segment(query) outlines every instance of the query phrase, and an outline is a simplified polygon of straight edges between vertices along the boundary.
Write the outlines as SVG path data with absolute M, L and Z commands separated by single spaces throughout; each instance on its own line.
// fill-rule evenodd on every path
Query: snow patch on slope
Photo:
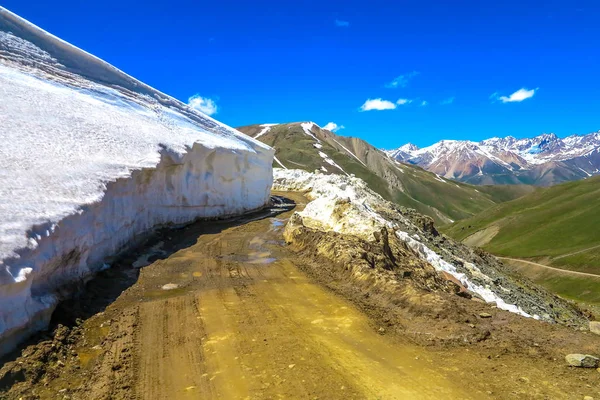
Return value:
M 302 123 L 300 124 L 302 128 L 307 135 L 311 137 L 318 143 L 322 142 L 311 132 L 311 131 L 314 126 L 318 126 L 313 122 L 305 122 L 307 123 Z
M 418 238 L 411 237 L 408 233 L 399 230 L 395 233 L 400 239 L 407 243 L 410 248 L 417 253 L 420 257 L 428 262 L 437 270 L 447 272 L 457 279 L 466 287 L 471 291 L 481 296 L 486 302 L 496 304 L 498 308 L 518 314 L 527 317 L 533 317 L 516 305 L 507 303 L 495 293 L 488 288 L 477 284 L 471 281 L 465 273 L 459 273 L 455 266 L 443 260 L 440 256 L 418 240 Z M 475 266 L 473 266 L 479 274 L 481 271 Z M 540 319 L 537 315 L 532 318 Z
M 273 189 L 307 192 L 307 197 L 312 200 L 300 214 L 317 226 L 340 233 L 351 234 L 371 240 L 373 231 L 384 226 L 389 226 L 389 222 L 382 218 L 372 210 L 367 201 L 367 196 L 380 197 L 369 190 L 365 182 L 359 178 L 336 175 L 313 174 L 302 170 L 283 170 L 275 168 L 274 173 Z M 348 199 L 354 206 L 346 211 L 342 219 L 335 218 L 334 211 L 337 200 Z
M 261 128 L 262 127 L 264 128 L 253 138 L 257 139 L 265 134 L 269 132 L 272 127 L 278 125 L 276 124 L 261 124 Z
M 325 162 L 337 168 L 341 171 L 347 175 L 349 175 L 336 163 L 331 158 L 330 159 L 328 155 L 321 151 L 319 151 L 319 156 L 323 158 Z
M 282 168 L 287 169 L 287 167 L 285 167 L 279 159 L 275 156 L 274 155 L 274 159 Z

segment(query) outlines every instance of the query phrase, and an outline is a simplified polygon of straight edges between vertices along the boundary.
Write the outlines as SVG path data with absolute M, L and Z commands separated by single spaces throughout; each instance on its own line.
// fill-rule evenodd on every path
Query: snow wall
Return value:
M 259 209 L 268 203 L 272 179 L 273 150 L 129 76 L 101 60 L 53 36 L 0 7 L 0 354 L 6 353 L 31 334 L 46 327 L 57 304 L 70 287 L 105 267 L 107 260 L 137 243 L 157 227 L 189 223 L 199 219 L 232 216 Z

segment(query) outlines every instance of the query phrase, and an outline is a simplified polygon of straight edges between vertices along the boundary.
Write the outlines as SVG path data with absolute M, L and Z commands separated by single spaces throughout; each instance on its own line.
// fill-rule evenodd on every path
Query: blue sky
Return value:
M 322 126 L 331 121 L 344 127 L 339 134 L 360 137 L 381 148 L 394 148 L 410 141 L 422 147 L 442 139 L 464 139 L 479 140 L 494 136 L 526 137 L 552 131 L 561 136 L 600 130 L 600 1 L 425 1 L 239 1 L 148 1 L 110 0 L 99 2 L 2 0 L 1 5 L 58 36 L 102 58 L 135 77 L 183 101 L 195 96 L 193 103 L 231 126 L 311 120 Z

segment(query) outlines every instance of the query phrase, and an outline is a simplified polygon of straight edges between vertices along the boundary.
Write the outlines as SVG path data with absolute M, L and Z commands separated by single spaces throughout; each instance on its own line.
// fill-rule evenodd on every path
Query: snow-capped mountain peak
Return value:
M 419 150 L 419 147 L 411 143 L 407 143 L 398 149 L 406 152 L 410 152 Z
M 529 183 L 546 185 L 569 180 L 582 179 L 600 172 L 600 131 L 584 135 L 572 135 L 562 139 L 553 133 L 545 133 L 531 138 L 517 139 L 512 136 L 490 138 L 479 142 L 452 140 L 443 140 L 425 148 L 420 149 L 410 143 L 386 152 L 389 156 L 397 160 L 412 163 L 445 177 L 472 183 L 490 184 L 497 183 Z

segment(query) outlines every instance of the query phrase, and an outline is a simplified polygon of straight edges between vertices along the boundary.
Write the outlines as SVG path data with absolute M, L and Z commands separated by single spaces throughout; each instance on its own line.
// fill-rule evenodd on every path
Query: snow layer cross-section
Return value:
M 236 131 L 139 82 L 108 64 L 56 38 L 0 7 L 0 353 L 8 349 L 26 333 L 44 327 L 56 302 L 56 290 L 101 268 L 107 256 L 112 256 L 158 225 L 187 223 L 197 219 L 239 214 L 262 207 L 268 200 L 272 177 L 273 149 Z

